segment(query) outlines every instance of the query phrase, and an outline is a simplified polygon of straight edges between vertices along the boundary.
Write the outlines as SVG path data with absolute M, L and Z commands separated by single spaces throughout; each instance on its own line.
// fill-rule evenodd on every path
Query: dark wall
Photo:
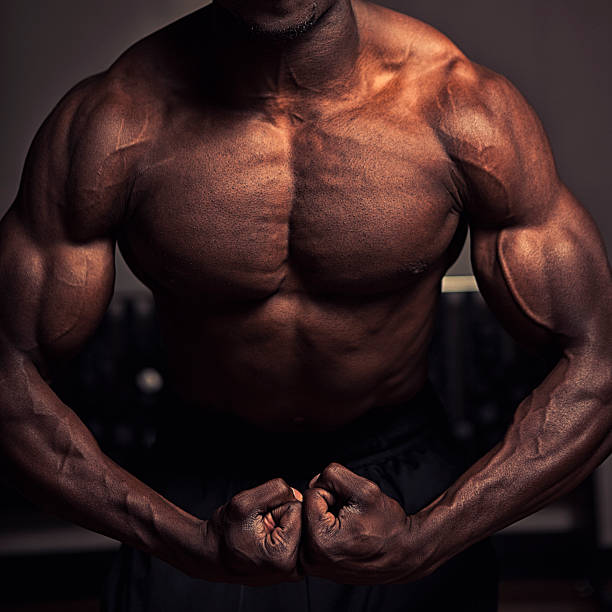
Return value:
M 383 4 L 427 21 L 447 34 L 473 59 L 505 74 L 517 85 L 538 111 L 550 136 L 562 176 L 595 217 L 610 249 L 612 245 L 612 222 L 610 157 L 612 92 L 609 65 L 612 54 L 612 38 L 608 35 L 612 21 L 612 2 L 605 0 L 385 0 Z M 3 145 L 0 155 L 0 214 L 9 205 L 15 194 L 24 156 L 37 127 L 62 94 L 83 77 L 103 69 L 129 44 L 164 24 L 204 4 L 201 0 L 30 0 L 2 0 L 0 8 L 3 26 L 1 41 L 2 123 Z M 119 266 L 118 289 L 129 289 L 139 286 L 124 267 Z M 470 270 L 464 258 L 455 270 L 460 273 Z

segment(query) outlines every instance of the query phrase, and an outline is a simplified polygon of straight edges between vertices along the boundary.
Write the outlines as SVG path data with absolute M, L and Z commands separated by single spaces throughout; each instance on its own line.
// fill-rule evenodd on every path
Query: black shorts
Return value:
M 405 405 L 375 411 L 332 433 L 268 433 L 232 417 L 207 417 L 199 422 L 175 405 L 157 445 L 155 477 L 149 483 L 173 502 L 198 517 L 207 518 L 238 491 L 254 487 L 272 478 L 280 477 L 302 491 L 310 479 L 333 460 L 378 484 L 383 492 L 397 500 L 408 514 L 417 512 L 444 491 L 469 466 L 448 435 L 446 419 L 437 397 L 429 384 L 413 399 Z M 109 577 L 103 609 L 109 612 L 278 612 L 364 612 L 460 610 L 475 612 L 497 610 L 497 565 L 490 542 L 485 540 L 453 558 L 431 575 L 417 582 L 399 585 L 349 586 L 309 576 L 300 582 L 261 587 L 252 587 L 191 579 L 164 562 L 126 546 L 122 547 Z

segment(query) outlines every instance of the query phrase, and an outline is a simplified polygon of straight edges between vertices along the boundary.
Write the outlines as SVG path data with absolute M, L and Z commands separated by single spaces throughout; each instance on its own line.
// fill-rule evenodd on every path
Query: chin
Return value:
M 252 37 L 273 40 L 292 40 L 309 31 L 315 24 L 322 13 L 321 0 L 292 1 L 288 0 L 277 2 L 268 1 L 214 0 L 216 4 L 229 12 L 235 21 L 237 26 Z

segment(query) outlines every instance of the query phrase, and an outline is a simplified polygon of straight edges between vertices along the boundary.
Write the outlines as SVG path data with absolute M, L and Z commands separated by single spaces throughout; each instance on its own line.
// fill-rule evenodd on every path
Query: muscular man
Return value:
M 119 610 L 282 610 L 495 609 L 487 546 L 474 544 L 570 490 L 605 458 L 612 448 L 612 282 L 604 250 L 593 221 L 558 178 L 546 137 L 534 112 L 507 80 L 469 61 L 449 40 L 423 23 L 361 0 L 217 0 L 138 43 L 105 72 L 81 83 L 62 100 L 38 132 L 28 157 L 19 193 L 0 229 L 0 417 L 3 461 L 12 480 L 33 499 L 72 520 L 127 544 L 113 575 L 107 606 Z M 105 457 L 78 417 L 54 395 L 46 382 L 56 361 L 76 352 L 100 321 L 113 291 L 115 242 L 138 277 L 153 290 L 162 324 L 176 399 L 165 434 L 180 445 L 160 445 L 159 483 L 145 484 Z M 509 330 L 522 339 L 558 350 L 559 362 L 542 384 L 521 403 L 503 441 L 467 470 L 450 446 L 426 378 L 426 355 L 441 278 L 461 249 L 468 223 L 472 230 L 472 260 L 482 294 Z

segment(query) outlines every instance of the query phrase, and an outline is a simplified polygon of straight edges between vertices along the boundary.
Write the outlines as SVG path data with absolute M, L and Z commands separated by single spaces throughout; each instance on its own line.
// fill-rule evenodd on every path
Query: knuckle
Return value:
M 284 479 L 279 477 L 271 480 L 267 483 L 270 488 L 275 491 L 282 493 L 290 493 L 291 489 Z
M 342 466 L 338 463 L 332 462 L 323 470 L 322 475 L 325 479 L 334 478 L 343 470 Z
M 242 518 L 248 515 L 250 510 L 250 505 L 246 495 L 243 493 L 238 493 L 232 497 L 230 501 L 227 506 L 227 512 L 230 519 L 235 518 Z

